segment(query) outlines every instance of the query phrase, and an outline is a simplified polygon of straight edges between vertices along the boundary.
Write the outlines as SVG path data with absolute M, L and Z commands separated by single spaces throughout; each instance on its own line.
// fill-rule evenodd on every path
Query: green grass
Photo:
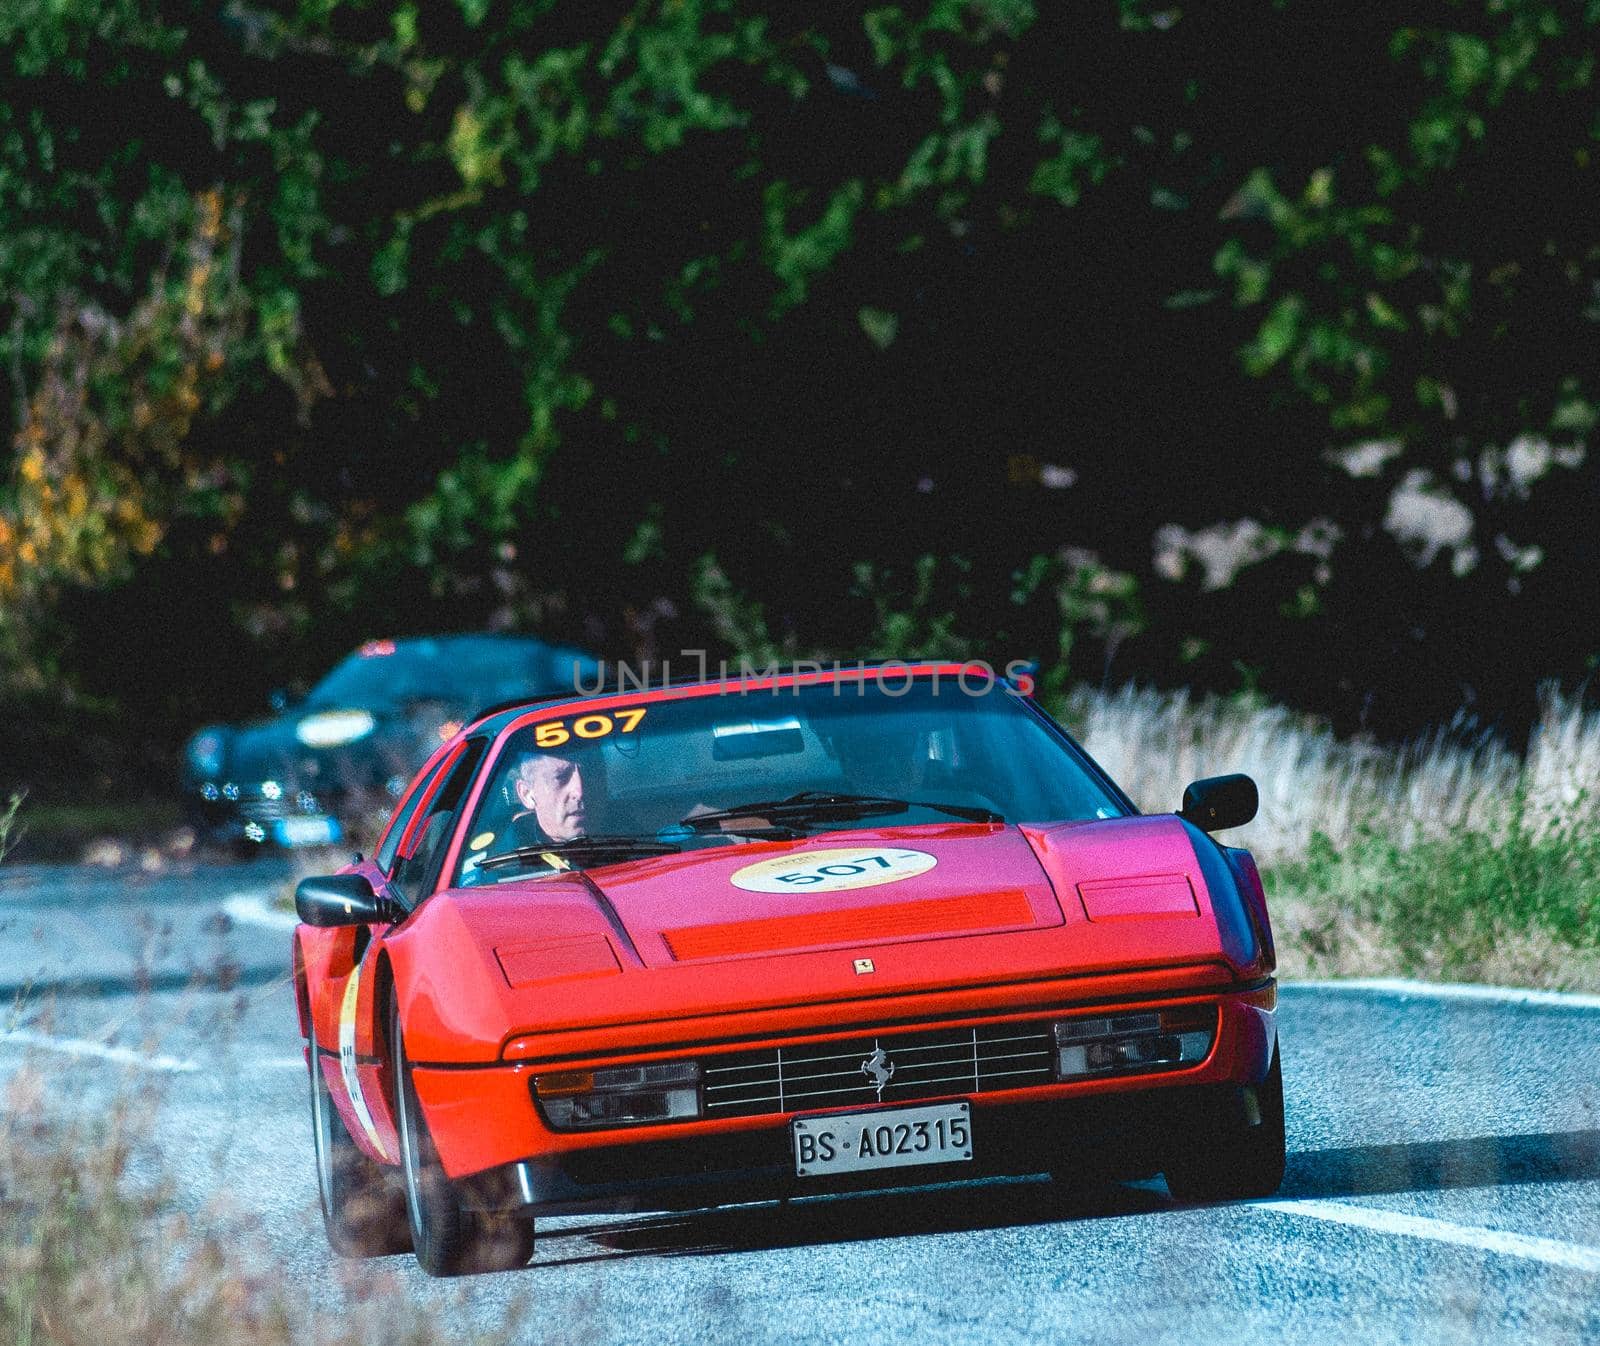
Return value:
M 1539 949 L 1551 969 L 1546 982 L 1563 982 L 1560 965 L 1580 965 L 1600 951 L 1600 830 L 1582 799 L 1558 817 L 1533 817 L 1524 793 L 1512 796 L 1502 825 L 1489 830 L 1464 830 L 1404 847 L 1369 825 L 1341 846 L 1318 833 L 1303 859 L 1281 862 L 1268 871 L 1269 890 L 1275 901 L 1299 902 L 1316 914 L 1299 933 L 1312 957 L 1339 964 L 1347 926 L 1366 927 L 1403 971 L 1472 978 L 1516 962 L 1512 949 Z

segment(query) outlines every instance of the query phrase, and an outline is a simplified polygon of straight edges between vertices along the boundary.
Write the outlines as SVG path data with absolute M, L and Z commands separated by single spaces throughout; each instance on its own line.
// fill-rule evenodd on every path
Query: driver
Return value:
M 525 836 L 526 843 L 571 841 L 586 834 L 588 826 L 584 771 L 577 761 L 546 753 L 533 753 L 521 759 L 512 778 L 513 792 L 523 808 L 512 820 L 513 830 Z

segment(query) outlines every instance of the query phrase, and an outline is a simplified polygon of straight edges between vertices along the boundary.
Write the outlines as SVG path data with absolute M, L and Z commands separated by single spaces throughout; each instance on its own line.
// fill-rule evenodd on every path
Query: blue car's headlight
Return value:
M 355 742 L 371 733 L 377 724 L 374 718 L 367 710 L 331 710 L 310 714 L 300 720 L 295 729 L 296 736 L 301 743 L 310 747 L 333 747 Z
M 223 772 L 224 737 L 217 729 L 205 729 L 196 734 L 190 741 L 187 748 L 187 759 L 196 774 L 202 777 L 217 777 Z

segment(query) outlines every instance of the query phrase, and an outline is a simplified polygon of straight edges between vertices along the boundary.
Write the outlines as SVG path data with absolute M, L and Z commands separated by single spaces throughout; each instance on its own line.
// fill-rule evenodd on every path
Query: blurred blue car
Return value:
M 191 736 L 184 750 L 181 789 L 186 814 L 200 839 L 246 851 L 266 846 L 294 847 L 335 844 L 377 829 L 428 754 L 477 710 L 505 700 L 570 692 L 580 685 L 593 687 L 600 672 L 599 660 L 584 652 L 521 636 L 464 634 L 370 641 L 341 662 L 297 702 L 276 694 L 273 718 L 242 725 L 209 724 Z

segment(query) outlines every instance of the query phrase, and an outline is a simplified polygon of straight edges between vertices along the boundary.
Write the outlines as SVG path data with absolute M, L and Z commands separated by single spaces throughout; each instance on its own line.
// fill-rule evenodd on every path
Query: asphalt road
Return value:
M 70 1078 L 77 1107 L 99 1109 L 118 1090 L 155 1084 L 162 1098 L 156 1128 L 180 1201 L 209 1220 L 240 1225 L 262 1268 L 308 1302 L 337 1307 L 363 1278 L 385 1272 L 460 1328 L 489 1327 L 520 1310 L 526 1342 L 1237 1342 L 1241 1341 L 1600 1342 L 1600 1003 L 1450 997 L 1374 988 L 1285 987 L 1280 1010 L 1291 1151 L 1287 1180 L 1276 1202 L 1180 1209 L 1157 1180 L 1067 1200 L 1043 1180 L 970 1183 L 884 1195 L 751 1206 L 701 1214 L 549 1220 L 533 1265 L 520 1272 L 441 1285 L 400 1257 L 334 1274 L 317 1215 L 303 1071 L 286 972 L 287 933 L 236 918 L 250 906 L 224 900 L 283 880 L 268 862 L 155 876 L 28 868 L 0 870 L 0 977 L 12 1015 L 0 1028 L 0 1078 L 29 1058 Z

